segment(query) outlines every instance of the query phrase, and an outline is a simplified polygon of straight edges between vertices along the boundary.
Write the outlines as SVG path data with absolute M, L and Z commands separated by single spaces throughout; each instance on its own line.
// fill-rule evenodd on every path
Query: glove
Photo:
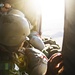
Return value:
M 59 75 L 63 72 L 64 68 L 63 64 L 62 55 L 61 53 L 56 53 L 54 54 L 49 58 L 47 71 L 46 75 Z

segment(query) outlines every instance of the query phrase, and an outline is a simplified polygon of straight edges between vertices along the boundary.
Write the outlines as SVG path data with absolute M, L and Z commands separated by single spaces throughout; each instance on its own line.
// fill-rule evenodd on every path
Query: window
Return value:
M 42 5 L 42 36 L 50 37 L 54 39 L 54 41 L 55 39 L 57 43 L 61 45 L 62 45 L 63 34 L 64 22 L 64 0 L 43 0 Z

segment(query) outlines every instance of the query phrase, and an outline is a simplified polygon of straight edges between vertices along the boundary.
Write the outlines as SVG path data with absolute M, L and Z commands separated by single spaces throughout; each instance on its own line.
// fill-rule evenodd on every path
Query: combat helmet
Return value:
M 2 44 L 8 46 L 16 46 L 20 44 L 25 40 L 26 36 L 28 36 L 30 33 L 29 25 L 27 20 L 25 19 L 27 18 L 22 18 L 21 16 L 14 14 L 16 15 L 12 14 L 8 14 L 6 15 L 2 15 L 0 18 L 0 44 Z

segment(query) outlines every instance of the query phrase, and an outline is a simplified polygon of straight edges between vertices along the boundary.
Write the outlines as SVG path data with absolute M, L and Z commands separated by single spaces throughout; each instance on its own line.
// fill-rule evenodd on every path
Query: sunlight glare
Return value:
M 44 35 L 44 31 L 46 34 L 48 30 L 50 33 L 51 34 L 56 33 L 56 30 L 63 30 L 64 20 L 64 0 L 43 0 L 42 7 L 42 31 Z

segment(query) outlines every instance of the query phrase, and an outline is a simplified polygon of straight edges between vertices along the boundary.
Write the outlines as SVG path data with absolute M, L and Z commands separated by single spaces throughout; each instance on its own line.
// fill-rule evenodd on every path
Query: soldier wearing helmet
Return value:
M 13 52 L 19 49 L 21 45 L 25 40 L 26 36 L 28 36 L 30 32 L 29 27 L 29 25 L 26 19 L 24 18 L 22 18 L 18 15 L 2 15 L 0 18 L 0 75 L 8 75 L 9 73 L 9 69 L 12 70 L 13 68 L 12 69 L 13 62 L 12 64 L 13 60 L 12 62 L 13 58 L 12 57 L 12 52 Z
M 48 60 L 46 56 L 40 51 L 36 49 L 32 48 L 27 48 L 27 49 L 23 47 L 24 41 L 25 43 L 26 38 L 30 33 L 29 24 L 26 18 L 19 16 L 21 15 L 13 14 L 3 14 L 5 15 L 1 15 L 0 20 L 0 75 L 21 75 L 26 72 L 30 75 L 45 75 L 45 74 L 47 70 L 47 64 Z M 15 64 L 17 65 L 19 69 L 17 71 L 15 68 Z

